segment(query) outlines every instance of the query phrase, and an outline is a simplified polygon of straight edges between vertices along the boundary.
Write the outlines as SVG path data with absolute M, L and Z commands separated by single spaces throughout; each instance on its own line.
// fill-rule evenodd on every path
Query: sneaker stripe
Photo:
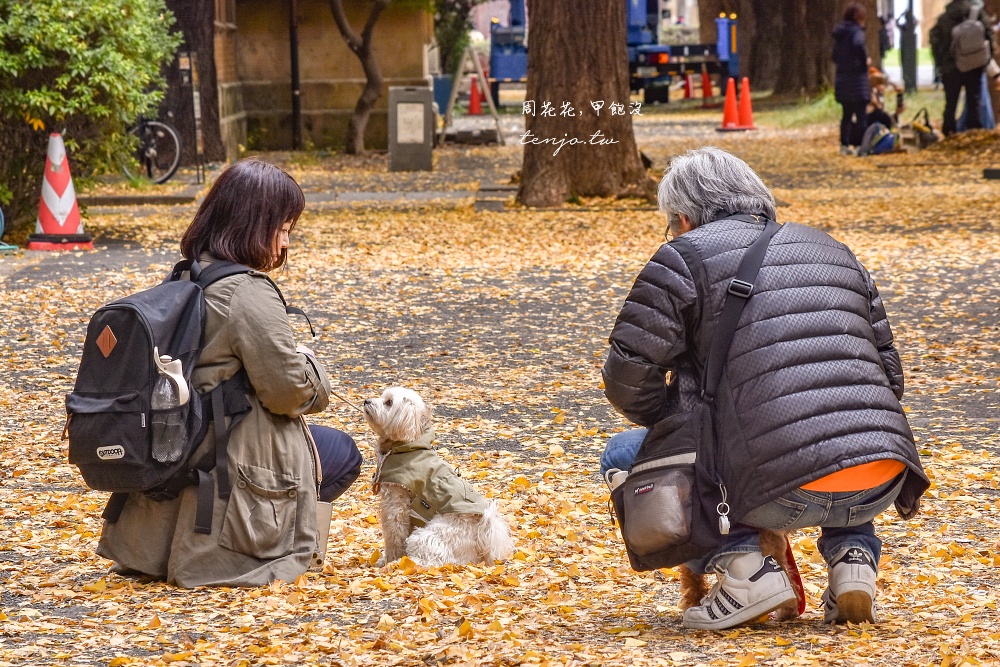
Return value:
M 743 605 L 741 604 L 723 589 L 721 589 L 720 593 L 731 606 L 736 610 L 742 609 Z
M 720 612 L 725 616 L 731 615 L 732 611 L 723 604 L 721 598 L 716 598 L 713 603 L 718 607 Z

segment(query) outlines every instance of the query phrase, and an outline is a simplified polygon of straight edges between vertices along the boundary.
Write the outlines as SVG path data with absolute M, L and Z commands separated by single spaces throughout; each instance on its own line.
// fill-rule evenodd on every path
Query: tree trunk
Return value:
M 701 0 L 698 5 L 701 24 L 701 39 L 708 44 L 716 41 L 715 19 L 721 13 L 736 14 L 738 21 L 738 40 L 741 75 L 749 78 L 753 88 L 759 90 L 771 89 L 778 94 L 813 94 L 833 85 L 832 30 L 841 17 L 849 0 L 812 0 L 807 3 L 796 0 Z M 868 13 L 866 32 L 868 53 L 874 66 L 881 67 L 878 42 L 877 0 L 861 0 Z
M 223 161 L 226 157 L 221 135 L 214 47 L 215 0 L 167 0 L 166 4 L 178 20 L 173 29 L 182 33 L 185 42 L 177 50 L 197 53 L 202 135 L 205 161 Z M 176 58 L 166 67 L 167 90 L 162 107 L 162 116 L 177 128 L 182 137 L 183 145 L 182 164 L 194 164 L 196 160 L 196 139 L 192 100 L 192 86 L 181 84 L 181 76 Z
M 715 43 L 717 39 L 717 30 L 715 20 L 721 13 L 729 14 L 737 11 L 738 0 L 698 0 L 698 6 L 700 29 L 700 38 L 702 43 Z
M 361 34 L 357 34 L 350 24 L 344 11 L 343 0 L 329 0 L 330 7 L 339 30 L 349 48 L 353 51 L 360 61 L 366 77 L 366 84 L 357 102 L 351 117 L 346 138 L 346 153 L 360 155 L 365 153 L 364 135 L 372 109 L 380 97 L 384 81 L 372 47 L 372 39 L 374 27 L 380 15 L 390 4 L 392 0 L 373 0 L 373 6 Z
M 754 89 L 762 90 L 773 89 L 778 79 L 779 68 L 782 60 L 781 54 L 772 42 L 762 37 L 766 35 L 779 35 L 785 27 L 782 14 L 774 10 L 773 0 L 745 0 L 741 3 L 742 11 L 738 14 L 739 19 L 738 29 L 740 33 L 739 45 L 743 47 L 740 57 L 744 75 L 748 77 Z
M 575 196 L 653 196 L 655 188 L 640 160 L 633 133 L 631 113 L 636 109 L 631 105 L 626 42 L 625 4 L 619 0 L 537 0 L 529 4 L 531 32 L 528 56 L 526 104 L 534 104 L 534 113 L 526 113 L 526 131 L 519 142 L 525 147 L 518 201 L 527 206 L 556 206 Z
M 802 3 L 796 0 L 781 0 L 780 6 L 784 24 L 774 45 L 781 55 L 777 79 L 774 89 L 775 94 L 813 94 L 823 89 L 832 87 L 834 70 L 831 58 L 833 42 L 832 29 L 841 19 L 848 0 L 815 0 L 808 3 Z M 867 12 L 866 38 L 868 54 L 873 65 L 879 66 L 877 0 L 864 0 L 863 4 Z

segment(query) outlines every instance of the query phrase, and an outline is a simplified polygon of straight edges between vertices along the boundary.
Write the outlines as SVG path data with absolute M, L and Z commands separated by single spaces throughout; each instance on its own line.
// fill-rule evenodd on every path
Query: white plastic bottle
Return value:
M 155 460 L 164 463 L 178 462 L 183 454 L 186 437 L 185 423 L 180 407 L 187 402 L 188 394 L 186 384 L 182 385 L 178 384 L 178 378 L 183 382 L 183 377 L 180 373 L 180 360 L 173 360 L 167 355 L 157 356 L 159 374 L 151 396 L 152 421 L 152 455 Z

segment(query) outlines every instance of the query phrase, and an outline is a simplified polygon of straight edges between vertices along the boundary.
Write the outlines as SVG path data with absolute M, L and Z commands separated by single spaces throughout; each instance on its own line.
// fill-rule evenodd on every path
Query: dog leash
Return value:
M 361 412 L 364 410 L 336 392 L 331 390 L 330 393 L 334 396 L 355 409 Z

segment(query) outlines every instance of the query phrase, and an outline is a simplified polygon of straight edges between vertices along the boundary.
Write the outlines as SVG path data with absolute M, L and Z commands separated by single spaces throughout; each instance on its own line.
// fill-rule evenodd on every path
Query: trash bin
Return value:
M 429 171 L 433 169 L 433 157 L 434 119 L 433 111 L 434 93 L 430 87 L 390 87 L 388 99 L 388 121 L 389 171 L 413 171 L 424 170 Z

